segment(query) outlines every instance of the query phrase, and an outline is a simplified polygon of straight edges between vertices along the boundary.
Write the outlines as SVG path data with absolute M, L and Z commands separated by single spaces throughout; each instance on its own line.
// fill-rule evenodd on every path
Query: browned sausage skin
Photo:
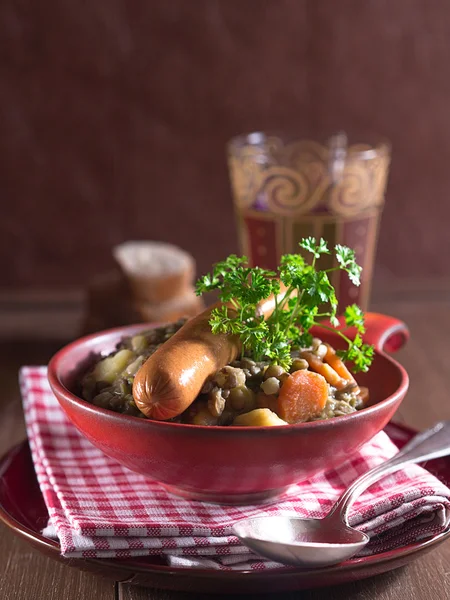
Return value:
M 181 329 L 151 355 L 138 371 L 133 384 L 133 395 L 137 408 L 150 419 L 165 420 L 178 416 L 193 402 L 200 392 L 206 380 L 229 363 L 236 359 L 240 351 L 241 345 L 238 337 L 226 334 L 213 334 L 209 322 L 212 310 L 222 305 L 218 302 L 184 324 Z M 261 304 L 258 312 L 266 317 L 272 313 L 276 302 L 272 299 Z M 234 311 L 229 306 L 228 311 Z

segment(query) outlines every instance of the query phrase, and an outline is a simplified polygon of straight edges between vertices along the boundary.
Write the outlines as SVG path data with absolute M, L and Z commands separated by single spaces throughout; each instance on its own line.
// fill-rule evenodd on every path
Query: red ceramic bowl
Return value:
M 73 393 L 77 379 L 94 353 L 110 353 L 121 338 L 150 327 L 146 325 L 128 326 L 84 337 L 61 349 L 50 361 L 48 371 L 50 385 L 63 409 L 79 431 L 106 454 L 132 470 L 158 481 L 173 493 L 193 499 L 225 503 L 251 503 L 279 495 L 290 485 L 339 464 L 382 429 L 389 422 L 405 395 L 408 387 L 407 371 L 385 353 L 399 349 L 408 337 L 408 330 L 403 323 L 391 317 L 368 312 L 366 317 L 367 331 L 364 340 L 375 345 L 376 355 L 370 371 L 358 377 L 359 383 L 369 387 L 371 400 L 369 407 L 349 415 L 315 422 L 275 427 L 210 427 L 153 421 L 120 414 L 89 404 Z M 321 330 L 319 336 L 337 347 L 341 346 L 339 336 L 331 332 L 326 334 Z

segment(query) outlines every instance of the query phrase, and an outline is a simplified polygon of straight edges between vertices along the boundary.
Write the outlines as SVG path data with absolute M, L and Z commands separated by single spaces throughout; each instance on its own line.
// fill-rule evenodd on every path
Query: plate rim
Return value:
M 0 521 L 14 533 L 27 541 L 40 551 L 68 566 L 76 566 L 81 563 L 96 566 L 100 565 L 104 568 L 125 571 L 131 576 L 142 574 L 167 576 L 172 575 L 185 577 L 191 572 L 193 577 L 206 580 L 219 577 L 228 581 L 246 581 L 268 579 L 275 577 L 283 579 L 298 576 L 305 579 L 321 572 L 328 575 L 338 573 L 345 574 L 388 563 L 423 551 L 427 551 L 443 542 L 450 537 L 450 525 L 442 532 L 426 539 L 381 553 L 348 560 L 342 563 L 321 569 L 303 569 L 293 566 L 289 566 L 260 570 L 247 569 L 237 570 L 224 570 L 197 568 L 175 567 L 164 564 L 150 563 L 146 565 L 139 561 L 153 557 L 147 555 L 140 557 L 132 557 L 127 559 L 103 558 L 64 557 L 60 553 L 60 545 L 55 541 L 31 529 L 25 524 L 20 522 L 8 512 L 0 501 Z M 0 483 L 9 467 L 15 456 L 24 452 L 32 455 L 26 438 L 6 451 L 0 459 Z M 387 424 L 410 434 L 414 434 L 417 430 L 400 423 L 391 422 Z

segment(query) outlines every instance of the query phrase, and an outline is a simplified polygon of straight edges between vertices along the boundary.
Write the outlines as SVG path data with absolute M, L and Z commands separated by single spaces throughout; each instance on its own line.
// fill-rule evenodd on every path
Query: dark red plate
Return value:
M 431 550 L 450 536 L 450 530 L 424 541 L 374 556 L 350 560 L 336 566 L 314 570 L 305 570 L 291 567 L 264 571 L 226 571 L 174 568 L 168 567 L 161 558 L 145 557 L 122 560 L 110 559 L 68 559 L 61 557 L 59 546 L 56 542 L 43 537 L 40 532 L 47 524 L 48 514 L 36 478 L 28 444 L 25 440 L 6 454 L 0 461 L 0 520 L 17 534 L 25 539 L 41 552 L 72 567 L 95 572 L 117 581 L 181 591 L 220 593 L 247 593 L 278 592 L 327 586 L 367 578 L 402 566 Z M 445 484 L 450 485 L 450 457 L 427 462 L 427 468 Z M 390 423 L 385 430 L 394 442 L 400 447 L 414 435 L 415 431 L 400 425 Z

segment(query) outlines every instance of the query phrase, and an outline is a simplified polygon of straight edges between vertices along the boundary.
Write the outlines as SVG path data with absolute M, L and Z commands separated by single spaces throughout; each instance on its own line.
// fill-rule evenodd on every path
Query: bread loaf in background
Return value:
M 154 241 L 128 241 L 113 248 L 113 255 L 128 282 L 133 297 L 137 300 L 155 305 L 169 301 L 177 297 L 182 297 L 191 290 L 195 273 L 195 261 L 191 255 L 175 245 Z
M 139 322 L 152 323 L 156 322 L 161 323 L 175 321 L 182 317 L 193 317 L 204 309 L 204 301 L 196 296 L 194 288 L 195 268 L 195 260 L 191 255 L 176 246 L 162 242 L 144 241 L 131 241 L 117 246 L 112 250 L 118 266 L 116 270 L 101 275 L 87 286 L 86 312 L 82 333 L 87 334 L 110 328 Z

